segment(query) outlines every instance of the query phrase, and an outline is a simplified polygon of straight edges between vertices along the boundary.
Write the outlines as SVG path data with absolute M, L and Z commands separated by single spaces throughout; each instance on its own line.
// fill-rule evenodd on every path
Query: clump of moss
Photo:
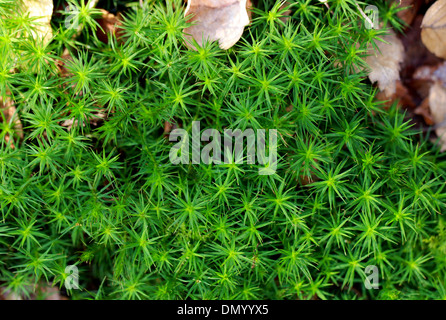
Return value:
M 0 195 L 1 211 L 0 234 L 0 279 L 10 291 L 27 297 L 39 280 L 63 286 L 68 264 L 79 267 L 80 290 L 67 290 L 75 298 L 95 297 L 111 299 L 338 299 L 369 298 L 373 299 L 444 298 L 445 267 L 438 242 L 439 215 L 443 212 L 445 159 L 425 137 L 420 136 L 396 105 L 387 110 L 374 100 L 375 90 L 365 79 L 363 60 L 368 45 L 387 31 L 366 29 L 354 0 L 328 1 L 329 10 L 317 0 L 292 0 L 290 18 L 278 1 L 258 1 L 252 21 L 239 44 L 224 52 L 214 43 L 206 43 L 196 51 L 186 49 L 183 31 L 187 26 L 180 1 L 151 1 L 142 8 L 137 4 L 126 7 L 119 33 L 111 34 L 106 44 L 97 39 L 96 9 L 88 9 L 83 1 L 72 3 L 87 9 L 77 12 L 81 28 L 67 28 L 60 16 L 53 19 L 54 39 L 47 44 L 32 37 L 33 23 L 8 0 L 0 0 L 0 44 L 0 88 L 3 101 L 12 101 L 24 129 L 20 132 L 16 122 L 3 118 L 0 151 Z M 171 146 L 163 127 L 177 126 L 190 131 L 193 121 L 201 121 L 201 129 L 276 129 L 279 134 L 277 171 L 271 175 L 259 175 L 260 164 L 173 164 L 168 160 Z M 366 266 L 377 266 L 380 283 L 379 290 L 365 288 Z M 382 7 L 381 13 L 394 25 L 400 23 Z M 61 59 L 64 49 L 69 51 L 71 59 Z

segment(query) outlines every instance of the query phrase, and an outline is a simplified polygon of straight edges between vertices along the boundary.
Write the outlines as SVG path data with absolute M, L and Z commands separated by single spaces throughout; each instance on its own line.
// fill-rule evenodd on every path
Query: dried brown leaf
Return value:
M 434 120 L 430 111 L 429 104 L 429 96 L 422 101 L 422 103 L 414 110 L 414 114 L 422 116 L 427 125 L 431 126 L 435 124 Z
M 380 51 L 373 52 L 365 59 L 370 69 L 369 78 L 371 82 L 378 82 L 379 89 L 382 91 L 389 97 L 396 92 L 396 81 L 400 79 L 399 70 L 400 72 L 400 64 L 403 60 L 404 56 L 404 48 L 402 42 L 397 37 L 392 30 L 391 33 L 382 37 L 385 42 L 377 41 L 376 44 Z
M 65 295 L 64 296 L 58 288 L 45 283 L 40 283 L 33 287 L 31 286 L 26 286 L 28 290 L 32 291 L 29 297 L 15 293 L 8 289 L 4 287 L 0 287 L 0 300 L 69 300 Z
M 97 112 L 94 112 L 92 117 L 90 118 L 89 119 L 89 123 L 95 126 L 98 126 L 99 122 L 103 121 L 106 117 L 106 111 L 102 109 Z M 71 131 L 73 127 L 79 127 L 79 121 L 73 118 L 72 119 L 68 119 L 60 123 L 61 126 L 67 128 L 68 131 Z M 82 125 L 84 128 L 86 125 L 84 122 Z
M 283 12 L 284 17 L 281 17 L 280 20 L 285 23 L 288 21 L 292 12 L 290 8 L 288 7 L 292 4 L 288 1 L 285 1 L 281 4 L 280 9 L 281 10 L 287 9 L 285 10 L 287 11 Z
M 397 16 L 402 20 L 408 25 L 411 25 L 416 15 L 422 4 L 422 0 L 394 0 L 394 2 L 397 2 L 399 8 L 404 8 L 406 9 L 397 12 Z
M 422 24 L 422 28 L 421 35 L 422 41 L 427 48 L 433 53 L 437 56 L 446 59 L 446 0 L 438 0 L 428 9 L 423 19 Z
M 249 0 L 188 0 L 187 7 L 185 13 L 186 16 L 193 14 L 192 18 L 187 22 L 195 22 L 194 25 L 189 27 L 184 30 L 187 45 L 193 50 L 192 37 L 201 47 L 203 40 L 218 41 L 220 48 L 226 50 L 233 46 L 242 36 L 245 26 L 249 24 L 250 20 L 247 7 L 251 6 Z
M 416 105 L 411 96 L 406 86 L 399 80 L 397 80 L 395 85 L 396 89 L 395 88 L 395 93 L 389 96 L 384 92 L 378 92 L 375 98 L 379 101 L 383 102 L 384 108 L 390 108 L 393 103 L 397 102 L 398 105 L 410 108 L 415 108 Z
M 102 16 L 96 20 L 103 30 L 97 29 L 97 35 L 100 40 L 105 43 L 108 43 L 108 34 L 115 34 L 119 41 L 120 36 L 119 27 L 122 26 L 121 18 L 121 14 L 119 12 L 115 15 L 103 9 L 100 9 Z
M 35 28 L 36 33 L 32 36 L 42 38 L 46 44 L 51 39 L 53 34 L 50 22 L 52 15 L 54 6 L 52 0 L 23 0 L 23 3 L 30 17 L 39 17 L 33 22 L 37 24 Z
M 446 85 L 446 62 L 444 62 L 440 65 L 439 65 L 437 69 L 433 72 L 433 76 L 432 76 L 434 80 L 437 80 L 442 82 L 445 87 Z

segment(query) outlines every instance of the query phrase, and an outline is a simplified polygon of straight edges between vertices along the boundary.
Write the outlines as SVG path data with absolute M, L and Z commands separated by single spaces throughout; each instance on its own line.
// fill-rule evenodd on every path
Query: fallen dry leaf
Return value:
M 410 94 L 417 97 L 418 105 L 429 96 L 430 89 L 434 82 L 433 75 L 434 72 L 437 67 L 435 66 L 424 65 L 417 68 L 414 72 L 412 76 L 408 81 L 410 85 Z
M 383 36 L 382 39 L 388 43 L 384 43 L 380 41 L 375 42 L 380 51 L 372 52 L 374 51 L 369 52 L 370 55 L 365 59 L 370 69 L 369 78 L 371 82 L 378 82 L 379 89 L 384 92 L 388 97 L 392 96 L 396 91 L 396 81 L 400 79 L 399 70 L 400 72 L 400 64 L 403 60 L 404 56 L 404 48 L 402 42 L 397 37 L 393 31 L 390 31 L 390 34 Z
M 68 300 L 67 296 L 62 295 L 59 289 L 60 288 L 55 287 L 45 284 L 41 284 L 38 289 L 39 298 L 41 299 L 48 300 Z
M 404 60 L 401 66 L 400 75 L 404 82 L 410 82 L 416 69 L 424 65 L 433 66 L 441 62 L 441 59 L 436 56 L 428 50 L 421 40 L 421 26 L 424 15 L 418 14 L 415 18 L 410 28 L 405 31 L 404 35 L 400 35 L 400 38 L 403 43 L 405 49 L 404 56 Z
M 6 289 L 7 288 L 1 288 L 0 286 L 0 300 L 16 300 L 14 301 L 20 300 L 24 300 L 21 296 Z
M 432 76 L 433 80 L 437 80 L 442 82 L 445 87 L 446 83 L 446 61 L 445 61 L 434 71 Z
M 280 9 L 280 11 L 285 10 L 282 14 L 285 15 L 279 19 L 285 23 L 288 21 L 292 12 L 290 8 L 291 4 L 289 1 L 285 1 L 281 4 Z
M 437 56 L 446 59 L 446 0 L 438 0 L 428 9 L 423 19 L 422 24 L 422 30 L 421 35 L 422 41 L 427 48 L 433 53 Z
M 36 33 L 33 32 L 33 36 L 36 37 L 42 38 L 45 43 L 49 42 L 52 37 L 52 29 L 50 23 L 53 11 L 53 0 L 23 0 L 23 3 L 30 17 L 39 17 L 33 22 L 37 24 L 35 28 Z
M 397 12 L 397 16 L 404 21 L 407 25 L 411 25 L 416 15 L 422 4 L 422 0 L 395 0 L 393 1 L 398 3 L 398 8 L 406 8 L 402 10 Z
M 119 27 L 122 26 L 121 19 L 121 15 L 119 12 L 115 15 L 103 9 L 100 9 L 102 16 L 96 20 L 102 28 L 97 30 L 97 35 L 100 40 L 105 43 L 108 43 L 108 38 L 109 34 L 115 34 L 118 39 L 120 35 L 119 31 Z
M 429 103 L 430 109 L 433 119 L 436 124 L 436 133 L 440 140 L 441 148 L 441 152 L 446 151 L 446 88 L 441 81 L 436 81 L 434 85 L 431 87 L 429 97 Z
M 0 300 L 68 300 L 68 297 L 64 296 L 58 288 L 51 286 L 53 284 L 40 283 L 35 287 L 36 291 L 32 291 L 33 288 L 30 285 L 26 286 L 28 290 L 32 292 L 29 297 L 17 294 L 3 287 L 0 287 Z
M 379 101 L 382 101 L 385 108 L 390 108 L 394 102 L 398 102 L 398 106 L 399 105 L 410 108 L 415 108 L 416 106 L 408 90 L 400 80 L 397 80 L 395 86 L 395 91 L 392 95 L 388 96 L 385 92 L 382 91 L 377 94 L 375 98 Z
M 60 58 L 61 59 L 56 60 L 56 65 L 57 65 L 59 69 L 59 73 L 61 77 L 65 78 L 69 76 L 72 76 L 72 74 L 66 67 L 67 63 L 72 61 L 73 59 L 68 49 L 66 48 L 65 48 Z
M 167 139 L 169 139 L 169 134 L 174 130 L 178 128 L 180 128 L 180 126 L 179 124 L 174 121 L 176 120 L 173 120 L 169 121 L 165 121 L 164 126 L 164 137 Z
M 446 62 L 438 64 L 434 65 L 424 65 L 416 69 L 412 77 L 412 91 L 415 90 L 418 95 L 423 99 L 427 98 L 431 87 L 436 80 L 441 81 L 446 84 Z
M 413 78 L 418 80 L 431 81 L 434 73 L 437 67 L 433 66 L 424 65 L 418 68 L 417 68 L 413 74 Z
M 414 114 L 421 115 L 426 123 L 427 125 L 431 126 L 435 124 L 434 120 L 431 113 L 429 106 L 429 96 L 422 101 L 422 103 L 414 110 Z
M 97 112 L 94 112 L 92 117 L 88 119 L 89 123 L 95 126 L 98 126 L 99 122 L 105 120 L 106 116 L 105 110 L 102 109 Z M 68 119 L 60 123 L 61 126 L 67 128 L 68 131 L 71 131 L 73 127 L 79 127 L 79 121 L 73 118 L 72 119 Z M 84 127 L 87 125 L 84 123 L 82 123 L 82 126 Z
M 194 15 L 187 22 L 195 22 L 195 24 L 185 29 L 186 44 L 194 50 L 194 46 L 190 40 L 194 38 L 197 43 L 201 46 L 203 40 L 218 41 L 220 48 L 226 50 L 233 46 L 242 36 L 245 26 L 249 24 L 250 20 L 247 9 L 250 5 L 250 0 L 188 0 L 185 16 Z

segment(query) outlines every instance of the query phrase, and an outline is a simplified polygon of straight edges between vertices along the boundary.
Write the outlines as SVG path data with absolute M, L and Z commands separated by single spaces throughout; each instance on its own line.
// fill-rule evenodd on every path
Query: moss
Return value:
M 374 100 L 375 90 L 360 71 L 368 43 L 386 32 L 366 29 L 353 1 L 328 1 L 330 11 L 318 1 L 292 0 L 291 17 L 283 21 L 284 10 L 273 1 L 259 1 L 252 22 L 237 45 L 225 52 L 214 43 L 206 43 L 196 52 L 184 47 L 182 30 L 187 27 L 179 1 L 152 1 L 142 9 L 137 5 L 125 8 L 121 30 L 105 44 L 96 38 L 95 9 L 82 10 L 81 30 L 67 29 L 60 17 L 53 17 L 54 40 L 45 45 L 29 36 L 30 22 L 6 0 L 0 3 L 0 39 L 0 83 L 2 99 L 12 100 L 23 125 L 23 140 L 18 130 L 11 132 L 12 123 L 3 120 L 0 151 L 0 198 L 2 219 L 0 225 L 1 282 L 14 292 L 25 295 L 34 289 L 28 284 L 46 280 L 64 287 L 68 265 L 78 266 L 81 290 L 67 290 L 75 298 L 97 297 L 112 299 L 266 299 L 311 299 L 365 299 L 440 298 L 444 291 L 445 267 L 439 260 L 438 216 L 444 211 L 444 158 L 426 138 L 419 135 L 396 105 L 387 110 Z M 258 175 L 263 164 L 172 164 L 168 157 L 173 144 L 166 137 L 176 126 L 192 133 L 192 121 L 200 121 L 201 129 L 275 129 L 278 133 L 278 166 L 273 175 Z M 378 267 L 380 290 L 366 290 L 367 267 Z M 65 48 L 73 58 L 62 60 L 66 69 L 63 77 L 58 67 Z M 380 9 L 390 24 L 399 25 L 381 5 Z

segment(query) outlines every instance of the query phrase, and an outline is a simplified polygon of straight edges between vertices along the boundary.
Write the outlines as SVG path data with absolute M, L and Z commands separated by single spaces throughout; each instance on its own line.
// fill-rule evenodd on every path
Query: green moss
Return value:
M 386 31 L 366 29 L 353 1 L 328 1 L 330 11 L 318 1 L 291 1 L 292 16 L 283 23 L 284 10 L 274 1 L 259 1 L 241 41 L 228 51 L 221 51 L 215 43 L 206 43 L 197 51 L 189 51 L 181 41 L 186 24 L 180 2 L 150 2 L 142 10 L 136 2 L 125 10 L 122 31 L 105 45 L 96 38 L 95 9 L 81 10 L 79 21 L 84 27 L 75 41 L 76 29 L 67 29 L 60 17 L 53 18 L 54 40 L 46 46 L 29 36 L 30 21 L 24 22 L 11 1 L 1 0 L 0 43 L 0 93 L 4 100 L 13 99 L 24 128 L 22 139 L 13 121 L 1 123 L 0 170 L 1 175 L 0 272 L 2 284 L 18 294 L 29 295 L 33 289 L 29 284 L 47 280 L 63 287 L 67 265 L 78 265 L 81 290 L 68 290 L 75 299 L 93 295 L 102 298 L 147 299 L 261 299 L 268 298 L 375 299 L 440 298 L 445 296 L 444 229 L 438 217 L 443 212 L 445 159 L 431 143 L 417 132 L 396 106 L 387 110 L 374 100 L 375 90 L 366 80 L 365 74 L 352 72 L 361 69 L 368 44 Z M 278 129 L 278 169 L 273 175 L 259 175 L 260 164 L 214 165 L 194 164 L 174 165 L 168 160 L 171 146 L 163 130 L 166 120 L 190 131 L 193 121 L 201 121 L 201 129 Z M 364 285 L 367 265 L 378 266 L 380 290 L 367 290 Z M 64 61 L 69 76 L 61 77 L 57 66 L 64 48 L 69 50 L 73 59 Z M 380 4 L 381 14 L 396 27 L 400 22 Z M 69 119 L 74 122 L 70 129 L 62 124 Z

